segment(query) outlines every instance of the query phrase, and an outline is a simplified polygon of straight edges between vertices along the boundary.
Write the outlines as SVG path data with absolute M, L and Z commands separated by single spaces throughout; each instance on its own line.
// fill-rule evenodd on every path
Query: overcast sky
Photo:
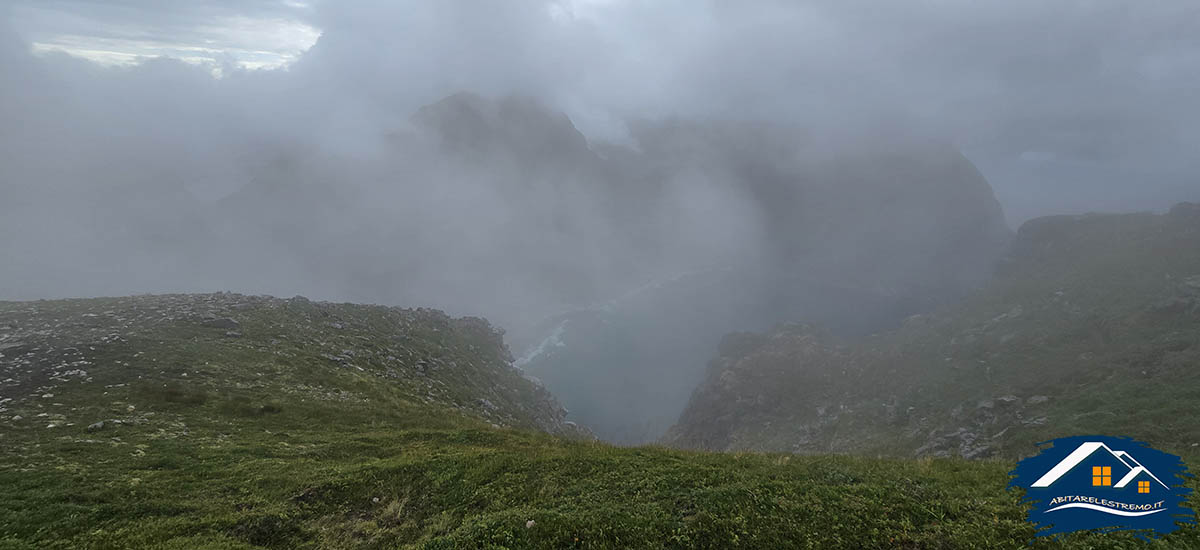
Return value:
M 360 123 L 384 123 L 422 104 L 463 88 L 490 94 L 520 92 L 535 95 L 566 111 L 589 138 L 620 140 L 629 118 L 670 116 L 785 119 L 827 128 L 880 123 L 949 140 L 965 152 L 991 181 L 1013 225 L 1035 215 L 1093 210 L 1163 209 L 1176 200 L 1200 199 L 1197 146 L 1200 139 L 1200 4 L 1192 0 L 1160 0 L 1152 2 L 1014 0 L 1001 2 L 837 0 L 829 2 L 684 0 L 637 2 L 626 0 L 401 1 L 237 0 L 10 0 L 5 18 L 24 48 L 46 59 L 62 52 L 107 65 L 129 65 L 158 55 L 183 60 L 206 72 L 289 67 L 292 87 L 304 87 L 316 103 L 337 98 L 338 123 L 330 122 L 331 139 L 349 139 Z M 270 110 L 245 91 L 265 84 L 216 86 L 207 98 L 193 98 L 164 76 L 139 83 L 153 96 L 177 93 L 179 101 L 219 101 Z

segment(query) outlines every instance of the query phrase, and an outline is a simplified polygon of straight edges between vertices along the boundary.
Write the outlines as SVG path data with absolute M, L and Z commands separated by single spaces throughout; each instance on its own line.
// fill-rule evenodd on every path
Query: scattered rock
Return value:
M 1024 313 L 1022 305 L 1017 305 L 1009 311 L 1005 313 L 999 315 L 993 318 L 991 322 L 999 322 L 1008 319 L 1014 319 L 1020 316 Z
M 534 527 L 537 523 L 533 520 L 528 520 L 524 526 L 528 529 Z
M 213 328 L 226 329 L 230 330 L 240 328 L 240 323 L 231 318 L 216 318 L 218 319 L 213 319 L 202 322 L 202 326 Z
M 1048 401 L 1050 397 L 1043 395 L 1036 395 L 1029 398 L 1027 402 L 1030 405 L 1034 405 L 1043 403 Z
M 1003 406 L 1013 406 L 1020 405 L 1021 399 L 1014 395 L 1007 395 L 994 399 L 997 403 Z
M 977 434 L 963 426 L 954 431 L 944 434 L 939 434 L 936 430 L 931 433 L 927 442 L 914 452 L 918 456 L 948 457 L 956 454 L 966 459 L 983 458 L 993 455 L 995 451 L 991 446 L 982 442 Z
M 180 383 L 220 374 L 225 365 L 196 365 L 169 360 L 144 348 L 124 357 L 100 360 L 91 354 L 105 346 L 126 342 L 125 335 L 145 334 L 147 344 L 169 345 L 156 330 L 184 322 L 211 335 L 242 339 L 237 342 L 293 360 L 311 354 L 328 359 L 341 367 L 394 380 L 415 378 L 422 387 L 413 388 L 416 398 L 431 403 L 453 403 L 470 415 L 500 427 L 531 426 L 555 433 L 586 435 L 587 429 L 565 422 L 566 411 L 543 389 L 522 380 L 519 372 L 510 371 L 512 359 L 498 330 L 480 318 L 455 319 L 439 311 L 313 303 L 300 296 L 292 300 L 226 294 L 137 296 L 101 302 L 78 301 L 78 307 L 106 306 L 93 313 L 85 309 L 67 319 L 55 318 L 55 311 L 39 311 L 41 303 L 15 304 L 5 302 L 0 310 L 28 316 L 30 320 L 19 327 L 0 319 L 0 423 L 11 428 L 37 426 L 74 430 L 67 416 L 81 414 L 72 399 L 76 385 L 91 382 L 91 376 L 112 366 L 124 368 L 130 376 L 118 383 L 103 379 L 95 391 L 112 399 L 109 405 L 126 417 L 126 423 L 169 422 L 137 410 L 144 408 L 124 401 L 127 392 L 114 390 L 132 384 Z M 294 391 L 323 400 L 366 402 L 368 397 L 334 387 L 298 385 Z M 489 384 L 474 395 L 451 395 L 453 381 L 442 373 L 483 376 Z M 257 309 L 282 310 L 278 322 L 252 324 L 252 332 L 245 335 L 239 320 Z M 120 432 L 117 420 L 98 417 L 88 424 L 85 418 L 70 418 L 87 432 Z M 382 316 L 383 321 L 394 325 L 390 335 L 375 335 L 373 327 L 356 321 L 356 315 Z M 277 383 L 253 372 L 243 372 L 250 380 L 236 380 L 235 388 L 256 387 Z M 187 434 L 183 423 L 155 437 Z M 30 410 L 13 411 L 13 399 L 29 400 Z M 303 349 L 277 345 L 299 339 L 309 340 Z M 278 333 L 274 338 L 259 339 L 259 328 Z M 183 400 L 203 393 L 183 391 Z M 167 391 L 169 400 L 180 396 Z

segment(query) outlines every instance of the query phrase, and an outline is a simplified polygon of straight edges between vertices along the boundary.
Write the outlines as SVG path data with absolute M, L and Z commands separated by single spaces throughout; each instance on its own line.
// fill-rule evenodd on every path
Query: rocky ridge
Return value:
M 1200 207 L 1184 202 L 1165 214 L 1095 214 L 1035 219 L 1022 226 L 994 281 L 957 305 L 906 319 L 900 328 L 863 339 L 837 339 L 813 325 L 784 325 L 766 334 L 734 334 L 725 339 L 702 384 L 664 441 L 676 446 L 723 450 L 746 449 L 810 453 L 832 452 L 976 458 L 1025 455 L 1034 451 L 1034 443 L 1065 435 L 1103 433 L 1133 436 L 1169 449 L 1187 450 L 1200 445 L 1198 375 L 1193 367 L 1200 362 Z
M 583 437 L 587 432 L 564 420 L 566 412 L 549 393 L 516 370 L 501 333 L 479 318 L 452 318 L 438 311 L 313 302 L 301 297 L 289 299 L 221 293 L 200 295 L 153 295 L 118 298 L 0 303 L 0 423 L 17 430 L 57 430 L 72 434 L 103 431 L 126 424 L 159 425 L 165 437 L 185 435 L 190 421 L 231 421 L 266 414 L 344 414 L 347 419 L 362 415 L 375 421 L 409 423 L 425 417 L 457 418 L 498 427 L 517 427 Z

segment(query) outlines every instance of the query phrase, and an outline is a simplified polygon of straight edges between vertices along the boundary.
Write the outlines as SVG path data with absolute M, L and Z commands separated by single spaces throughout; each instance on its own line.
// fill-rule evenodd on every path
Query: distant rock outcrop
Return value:
M 670 123 L 635 126 L 638 149 L 608 154 L 621 163 L 620 170 L 654 182 L 690 174 L 697 194 L 719 189 L 724 204 L 714 209 L 709 231 L 725 226 L 737 232 L 735 250 L 715 249 L 708 268 L 666 276 L 623 297 L 549 319 L 542 328 L 543 339 L 533 339 L 521 367 L 543 379 L 580 420 L 609 440 L 628 443 L 645 442 L 661 435 L 681 411 L 691 388 L 702 380 L 705 359 L 720 335 L 733 330 L 762 330 L 781 321 L 819 321 L 841 336 L 856 336 L 891 327 L 908 315 L 929 310 L 968 291 L 989 277 L 1011 234 L 989 184 L 965 157 L 949 147 L 902 138 L 874 138 L 839 145 L 815 144 L 798 132 L 760 126 Z M 557 345 L 543 345 L 548 337 Z
M 483 165 L 499 160 L 519 163 L 521 167 L 536 170 L 555 168 L 562 170 L 587 170 L 600 159 L 591 151 L 587 140 L 564 113 L 553 111 L 531 98 L 512 96 L 493 101 L 469 92 L 461 92 L 419 109 L 411 118 L 416 125 L 428 132 L 444 150 Z
M 685 447 L 723 450 L 744 449 L 797 452 L 844 452 L 968 457 L 1017 456 L 1035 452 L 1034 443 L 1065 435 L 1112 433 L 1148 440 L 1164 448 L 1182 450 L 1200 442 L 1200 401 L 1195 392 L 1200 350 L 1200 221 L 1195 205 L 1184 203 L 1165 214 L 1095 214 L 1034 219 L 1022 226 L 997 278 L 958 305 L 906 319 L 897 330 L 839 345 L 808 327 L 785 326 L 760 336 L 738 334 L 728 338 L 679 420 L 663 441 Z

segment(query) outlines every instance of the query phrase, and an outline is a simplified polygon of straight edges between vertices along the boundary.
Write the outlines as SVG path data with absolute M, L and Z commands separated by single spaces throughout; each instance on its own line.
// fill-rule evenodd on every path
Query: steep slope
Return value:
M 870 140 L 843 146 L 815 145 L 797 133 L 763 128 L 713 124 L 705 126 L 677 123 L 639 129 L 640 156 L 625 165 L 646 165 L 663 180 L 673 173 L 692 174 L 687 183 L 702 197 L 708 184 L 730 191 L 729 205 L 744 202 L 744 212 L 716 207 L 708 228 L 714 239 L 746 222 L 756 224 L 756 235 L 739 234 L 739 253 L 715 257 L 707 268 L 674 273 L 625 296 L 551 318 L 523 356 L 521 368 L 543 380 L 580 421 L 606 440 L 624 443 L 654 441 L 678 418 L 692 389 L 704 379 L 703 366 L 721 335 L 734 330 L 765 330 L 778 323 L 797 318 L 823 323 L 840 336 L 853 337 L 895 327 L 904 317 L 956 299 L 987 278 L 1010 236 L 989 184 L 967 159 L 953 149 L 903 138 Z
M 1193 450 L 1200 442 L 1200 327 L 1200 206 L 1184 203 L 1164 215 L 1144 214 L 1063 216 L 1033 220 L 1023 225 L 995 280 L 957 306 L 907 319 L 901 328 L 859 341 L 840 341 L 812 325 L 786 325 L 766 335 L 738 334 L 725 338 L 704 382 L 665 441 L 674 445 L 710 449 L 753 449 L 798 452 L 849 452 L 974 457 L 1026 455 L 1034 451 L 1033 443 L 1062 435 L 1101 433 L 1133 436 L 1174 451 Z

